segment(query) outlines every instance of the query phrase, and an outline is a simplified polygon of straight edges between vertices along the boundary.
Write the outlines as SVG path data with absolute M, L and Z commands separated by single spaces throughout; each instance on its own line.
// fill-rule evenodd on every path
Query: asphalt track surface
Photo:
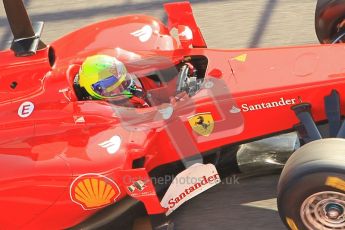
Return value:
M 194 14 L 209 47 L 230 49 L 300 45 L 318 43 L 314 30 L 314 18 L 315 0 L 192 0 Z M 263 172 L 258 171 L 256 176 L 229 177 L 226 182 L 207 191 L 181 207 L 171 216 L 175 223 L 177 229 L 196 229 L 200 230 L 219 229 L 258 229 L 273 230 L 284 229 L 276 210 L 275 200 L 276 186 L 279 176 L 278 174 L 262 176 Z M 108 18 L 129 14 L 149 14 L 166 21 L 162 5 L 165 1 L 154 0 L 150 1 L 144 0 L 96 0 L 92 1 L 82 0 L 61 0 L 57 1 L 49 0 L 24 0 L 33 21 L 39 20 L 46 21 L 42 39 L 48 43 L 59 37 L 84 25 Z M 11 34 L 8 26 L 3 7 L 0 7 L 0 50 L 8 47 L 11 40 Z

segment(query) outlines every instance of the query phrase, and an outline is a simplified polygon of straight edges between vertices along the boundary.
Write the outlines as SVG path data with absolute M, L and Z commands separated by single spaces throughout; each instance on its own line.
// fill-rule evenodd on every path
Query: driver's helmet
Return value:
M 81 67 L 79 71 L 79 86 L 84 87 L 87 92 L 91 96 L 96 99 L 110 99 L 120 95 L 125 95 L 129 94 L 125 86 L 127 85 L 127 71 L 125 65 L 114 57 L 106 55 L 95 55 L 86 58 Z

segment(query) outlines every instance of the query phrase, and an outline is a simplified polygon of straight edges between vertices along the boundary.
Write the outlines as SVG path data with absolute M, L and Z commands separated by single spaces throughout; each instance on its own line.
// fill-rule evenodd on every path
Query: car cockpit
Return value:
M 169 103 L 173 100 L 177 100 L 181 97 L 193 97 L 200 89 L 204 79 L 207 66 L 207 58 L 203 56 L 190 56 L 182 58 L 177 64 L 172 61 L 169 58 L 158 56 L 151 57 L 129 62 L 124 62 L 128 74 L 130 74 L 138 86 L 142 88 L 146 100 L 150 107 L 160 105 L 164 103 Z M 78 84 L 79 80 L 79 76 L 78 73 L 81 65 L 76 65 L 69 71 L 68 75 L 72 75 L 73 87 L 76 96 L 79 101 L 89 100 L 93 99 L 85 89 Z M 119 106 L 132 107 L 131 103 L 128 103 L 128 97 L 119 96 L 106 101 Z

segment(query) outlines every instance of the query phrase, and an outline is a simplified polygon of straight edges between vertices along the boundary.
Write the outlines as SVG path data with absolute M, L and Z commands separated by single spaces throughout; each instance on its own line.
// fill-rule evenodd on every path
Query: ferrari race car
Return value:
M 0 104 L 2 109 L 0 127 L 0 190 L 1 208 L 0 223 L 2 229 L 131 229 L 133 220 L 140 215 L 150 215 L 153 229 L 173 229 L 173 224 L 166 217 L 185 202 L 217 184 L 232 172 L 237 171 L 236 154 L 241 144 L 296 130 L 301 145 L 288 160 L 282 172 L 278 186 L 278 208 L 283 223 L 290 229 L 345 229 L 345 123 L 342 123 L 345 80 L 344 48 L 345 34 L 345 0 L 319 0 L 316 7 L 315 22 L 316 33 L 321 43 L 328 44 L 265 49 L 219 50 L 208 48 L 197 25 L 189 2 L 168 3 L 164 5 L 168 20 L 167 26 L 153 16 L 131 15 L 102 21 L 77 30 L 47 45 L 40 38 L 43 22 L 31 23 L 22 0 L 2 0 L 14 38 L 10 49 L 0 52 Z M 75 81 L 84 59 L 97 53 L 112 56 L 122 61 L 130 74 L 136 75 L 145 92 L 149 107 L 141 108 L 131 106 L 122 94 L 113 100 L 94 100 L 83 96 L 83 88 Z

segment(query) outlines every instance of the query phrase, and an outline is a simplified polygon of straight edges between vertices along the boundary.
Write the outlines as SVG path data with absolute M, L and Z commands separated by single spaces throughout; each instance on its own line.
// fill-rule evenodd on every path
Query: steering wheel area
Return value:
M 187 96 L 191 96 L 195 95 L 200 88 L 203 80 L 202 79 L 198 79 L 197 74 L 197 72 L 194 67 L 189 63 L 187 63 L 182 66 L 178 75 L 176 89 L 176 93 L 177 95 L 181 93 L 185 92 L 189 95 Z
M 178 75 L 176 89 L 176 94 L 182 93 L 183 92 L 187 92 L 189 95 L 189 86 L 188 81 L 190 76 L 189 75 L 189 66 L 187 65 L 183 65 L 180 70 Z

